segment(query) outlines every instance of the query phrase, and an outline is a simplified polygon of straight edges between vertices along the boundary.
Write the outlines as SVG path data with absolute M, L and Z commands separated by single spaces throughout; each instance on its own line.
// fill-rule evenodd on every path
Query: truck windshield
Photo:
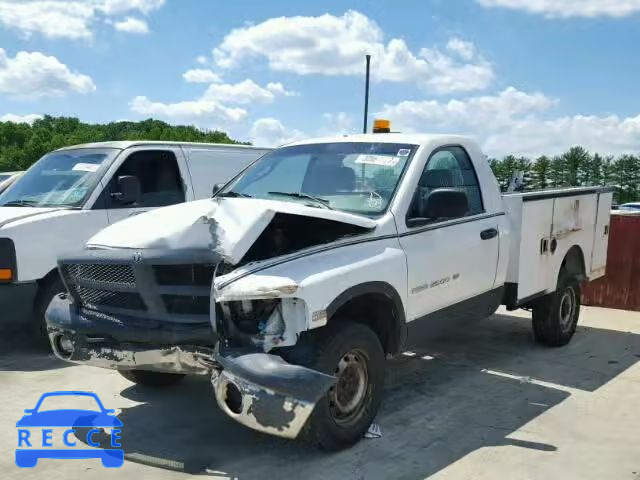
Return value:
M 404 171 L 416 149 L 417 145 L 387 143 L 341 142 L 336 143 L 300 145 L 280 148 L 262 157 L 220 192 L 218 196 L 262 198 L 297 202 L 320 208 L 330 208 L 368 216 L 378 215 L 386 211 Z
M 32 166 L 28 171 L 0 196 L 0 206 L 68 207 L 77 207 L 81 206 L 98 183 L 102 169 L 107 167 L 120 151 L 119 149 L 102 148 L 98 149 L 83 149 L 58 151 L 47 154 Z

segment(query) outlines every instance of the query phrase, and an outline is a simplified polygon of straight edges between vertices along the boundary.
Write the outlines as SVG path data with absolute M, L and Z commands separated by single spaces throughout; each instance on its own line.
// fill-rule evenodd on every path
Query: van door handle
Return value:
M 480 234 L 480 236 L 482 240 L 486 240 L 491 239 L 497 236 L 499 231 L 495 228 L 489 228 L 491 229 L 483 230 Z

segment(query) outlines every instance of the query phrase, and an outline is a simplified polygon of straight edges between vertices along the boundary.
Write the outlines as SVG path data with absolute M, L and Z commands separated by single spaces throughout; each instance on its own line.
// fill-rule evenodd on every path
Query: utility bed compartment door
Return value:
M 522 208 L 521 240 L 519 253 L 519 257 L 512 260 L 517 261 L 519 266 L 518 279 L 518 301 L 547 290 L 552 280 L 552 260 L 549 253 L 550 236 L 554 211 L 554 199 L 543 199 L 523 203 Z
M 589 276 L 592 280 L 600 277 L 605 274 L 607 258 L 608 241 L 610 226 L 610 214 L 613 196 L 612 192 L 599 193 L 598 200 L 596 225 L 594 231 L 593 250 L 591 260 L 590 271 Z

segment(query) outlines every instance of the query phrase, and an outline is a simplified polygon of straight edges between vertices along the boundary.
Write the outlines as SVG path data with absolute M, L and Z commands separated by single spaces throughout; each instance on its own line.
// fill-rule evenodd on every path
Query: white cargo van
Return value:
M 209 197 L 215 184 L 225 182 L 269 150 L 250 146 L 139 141 L 121 141 L 80 145 L 56 150 L 46 155 L 35 164 L 13 185 L 0 196 L 0 306 L 3 323 L 24 322 L 31 317 L 38 328 L 51 297 L 64 290 L 56 268 L 58 256 L 66 252 L 81 249 L 89 238 L 108 225 L 151 209 Z

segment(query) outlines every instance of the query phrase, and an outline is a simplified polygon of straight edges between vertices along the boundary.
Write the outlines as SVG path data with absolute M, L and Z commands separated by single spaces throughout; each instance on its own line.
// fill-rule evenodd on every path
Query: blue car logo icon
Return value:
M 25 415 L 15 424 L 18 428 L 18 445 L 15 456 L 16 466 L 23 468 L 35 467 L 39 458 L 58 459 L 82 459 L 99 458 L 104 467 L 113 468 L 121 467 L 124 461 L 124 450 L 115 448 L 111 449 L 98 448 L 101 444 L 93 441 L 93 435 L 103 431 L 96 427 L 111 428 L 111 447 L 120 447 L 119 443 L 121 422 L 114 414 L 114 409 L 106 409 L 96 394 L 92 392 L 74 391 L 45 392 L 40 398 L 34 408 L 25 410 Z M 92 397 L 98 406 L 97 410 L 67 409 L 47 410 L 41 411 L 42 402 L 47 398 L 60 396 L 78 397 Z M 77 442 L 71 442 L 69 436 L 76 433 L 75 427 L 90 427 L 86 437 L 87 444 L 95 448 L 75 448 L 57 449 L 53 448 L 51 427 L 67 427 L 61 439 L 67 447 L 74 447 Z M 37 449 L 40 438 L 36 431 L 41 429 L 41 447 Z

